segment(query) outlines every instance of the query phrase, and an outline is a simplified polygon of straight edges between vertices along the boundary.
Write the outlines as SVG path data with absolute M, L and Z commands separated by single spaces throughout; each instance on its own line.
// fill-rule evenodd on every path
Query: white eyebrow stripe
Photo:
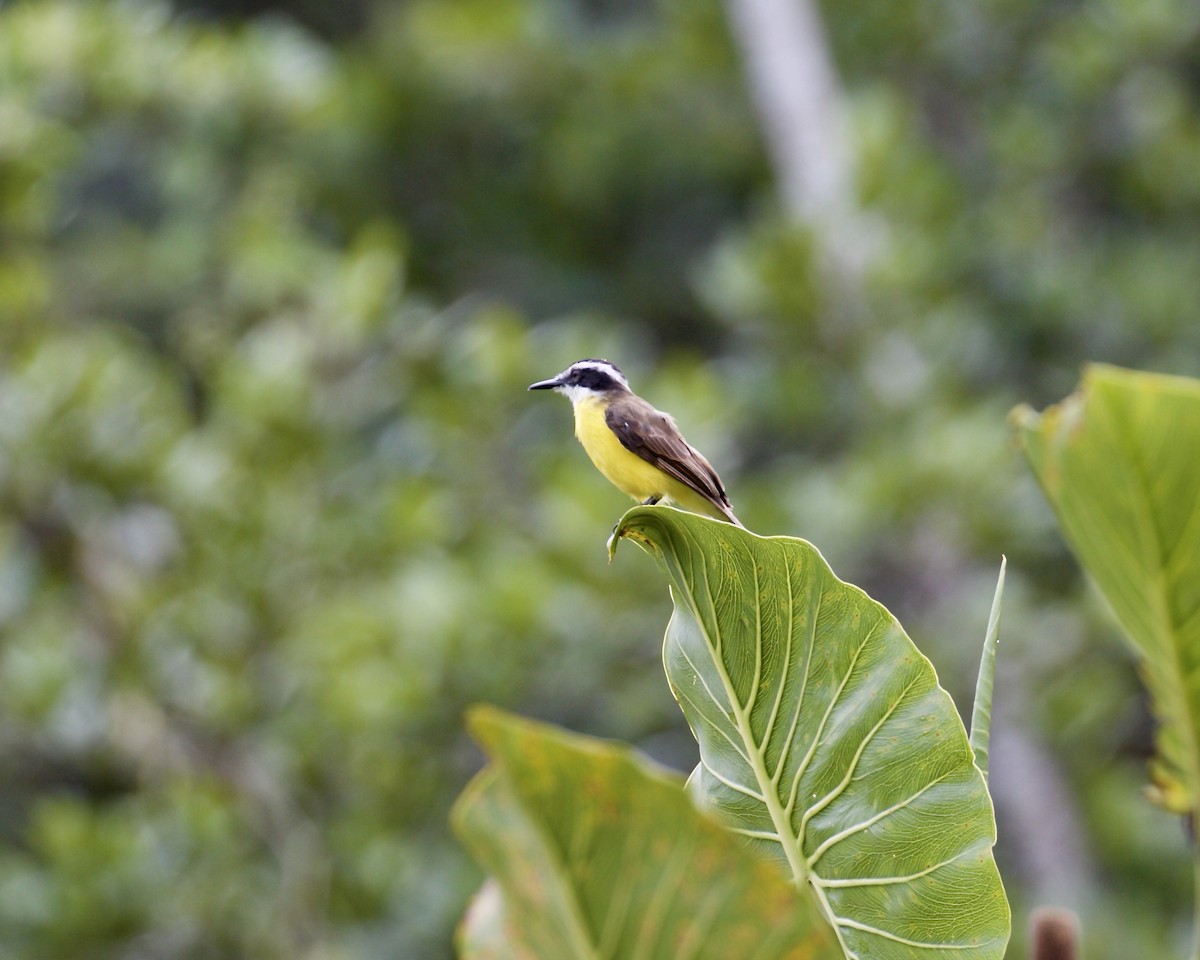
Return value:
M 559 377 L 565 377 L 573 371 L 591 370 L 607 374 L 628 389 L 628 382 L 625 376 L 615 365 L 608 361 L 594 360 L 577 361 L 566 369 Z

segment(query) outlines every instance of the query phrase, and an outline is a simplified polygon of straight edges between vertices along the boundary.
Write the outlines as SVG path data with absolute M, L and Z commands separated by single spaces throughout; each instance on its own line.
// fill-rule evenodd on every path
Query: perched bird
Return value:
M 633 393 L 621 371 L 606 359 L 582 359 L 554 377 L 531 384 L 529 390 L 549 389 L 569 397 L 574 407 L 575 434 L 594 464 L 611 483 L 633 498 L 649 505 L 666 498 L 678 506 L 741 526 L 718 475 L 706 459 L 684 439 L 673 419 Z

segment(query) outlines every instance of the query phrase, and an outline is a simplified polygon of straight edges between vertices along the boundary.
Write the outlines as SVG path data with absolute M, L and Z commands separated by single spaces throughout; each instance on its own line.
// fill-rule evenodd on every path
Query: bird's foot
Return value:
M 655 505 L 662 499 L 662 495 L 656 495 L 648 498 L 642 502 L 642 505 L 650 506 Z

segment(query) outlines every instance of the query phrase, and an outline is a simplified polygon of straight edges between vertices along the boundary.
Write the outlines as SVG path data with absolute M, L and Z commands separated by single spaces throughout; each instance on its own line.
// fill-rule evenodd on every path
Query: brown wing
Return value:
M 684 440 L 673 419 L 636 396 L 622 397 L 610 404 L 606 411 L 606 423 L 624 447 L 679 481 L 707 500 L 732 522 L 741 525 L 733 513 L 730 501 L 717 473 L 703 456 Z

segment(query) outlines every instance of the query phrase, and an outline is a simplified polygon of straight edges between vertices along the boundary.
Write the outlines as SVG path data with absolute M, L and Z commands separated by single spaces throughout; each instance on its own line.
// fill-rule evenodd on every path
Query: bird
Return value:
M 741 526 L 720 478 L 708 461 L 684 439 L 674 419 L 632 392 L 622 371 L 607 359 L 588 358 L 577 361 L 556 376 L 530 384 L 529 390 L 554 390 L 572 401 L 576 436 L 597 469 L 621 491 L 648 506 L 666 500 L 682 508 Z

